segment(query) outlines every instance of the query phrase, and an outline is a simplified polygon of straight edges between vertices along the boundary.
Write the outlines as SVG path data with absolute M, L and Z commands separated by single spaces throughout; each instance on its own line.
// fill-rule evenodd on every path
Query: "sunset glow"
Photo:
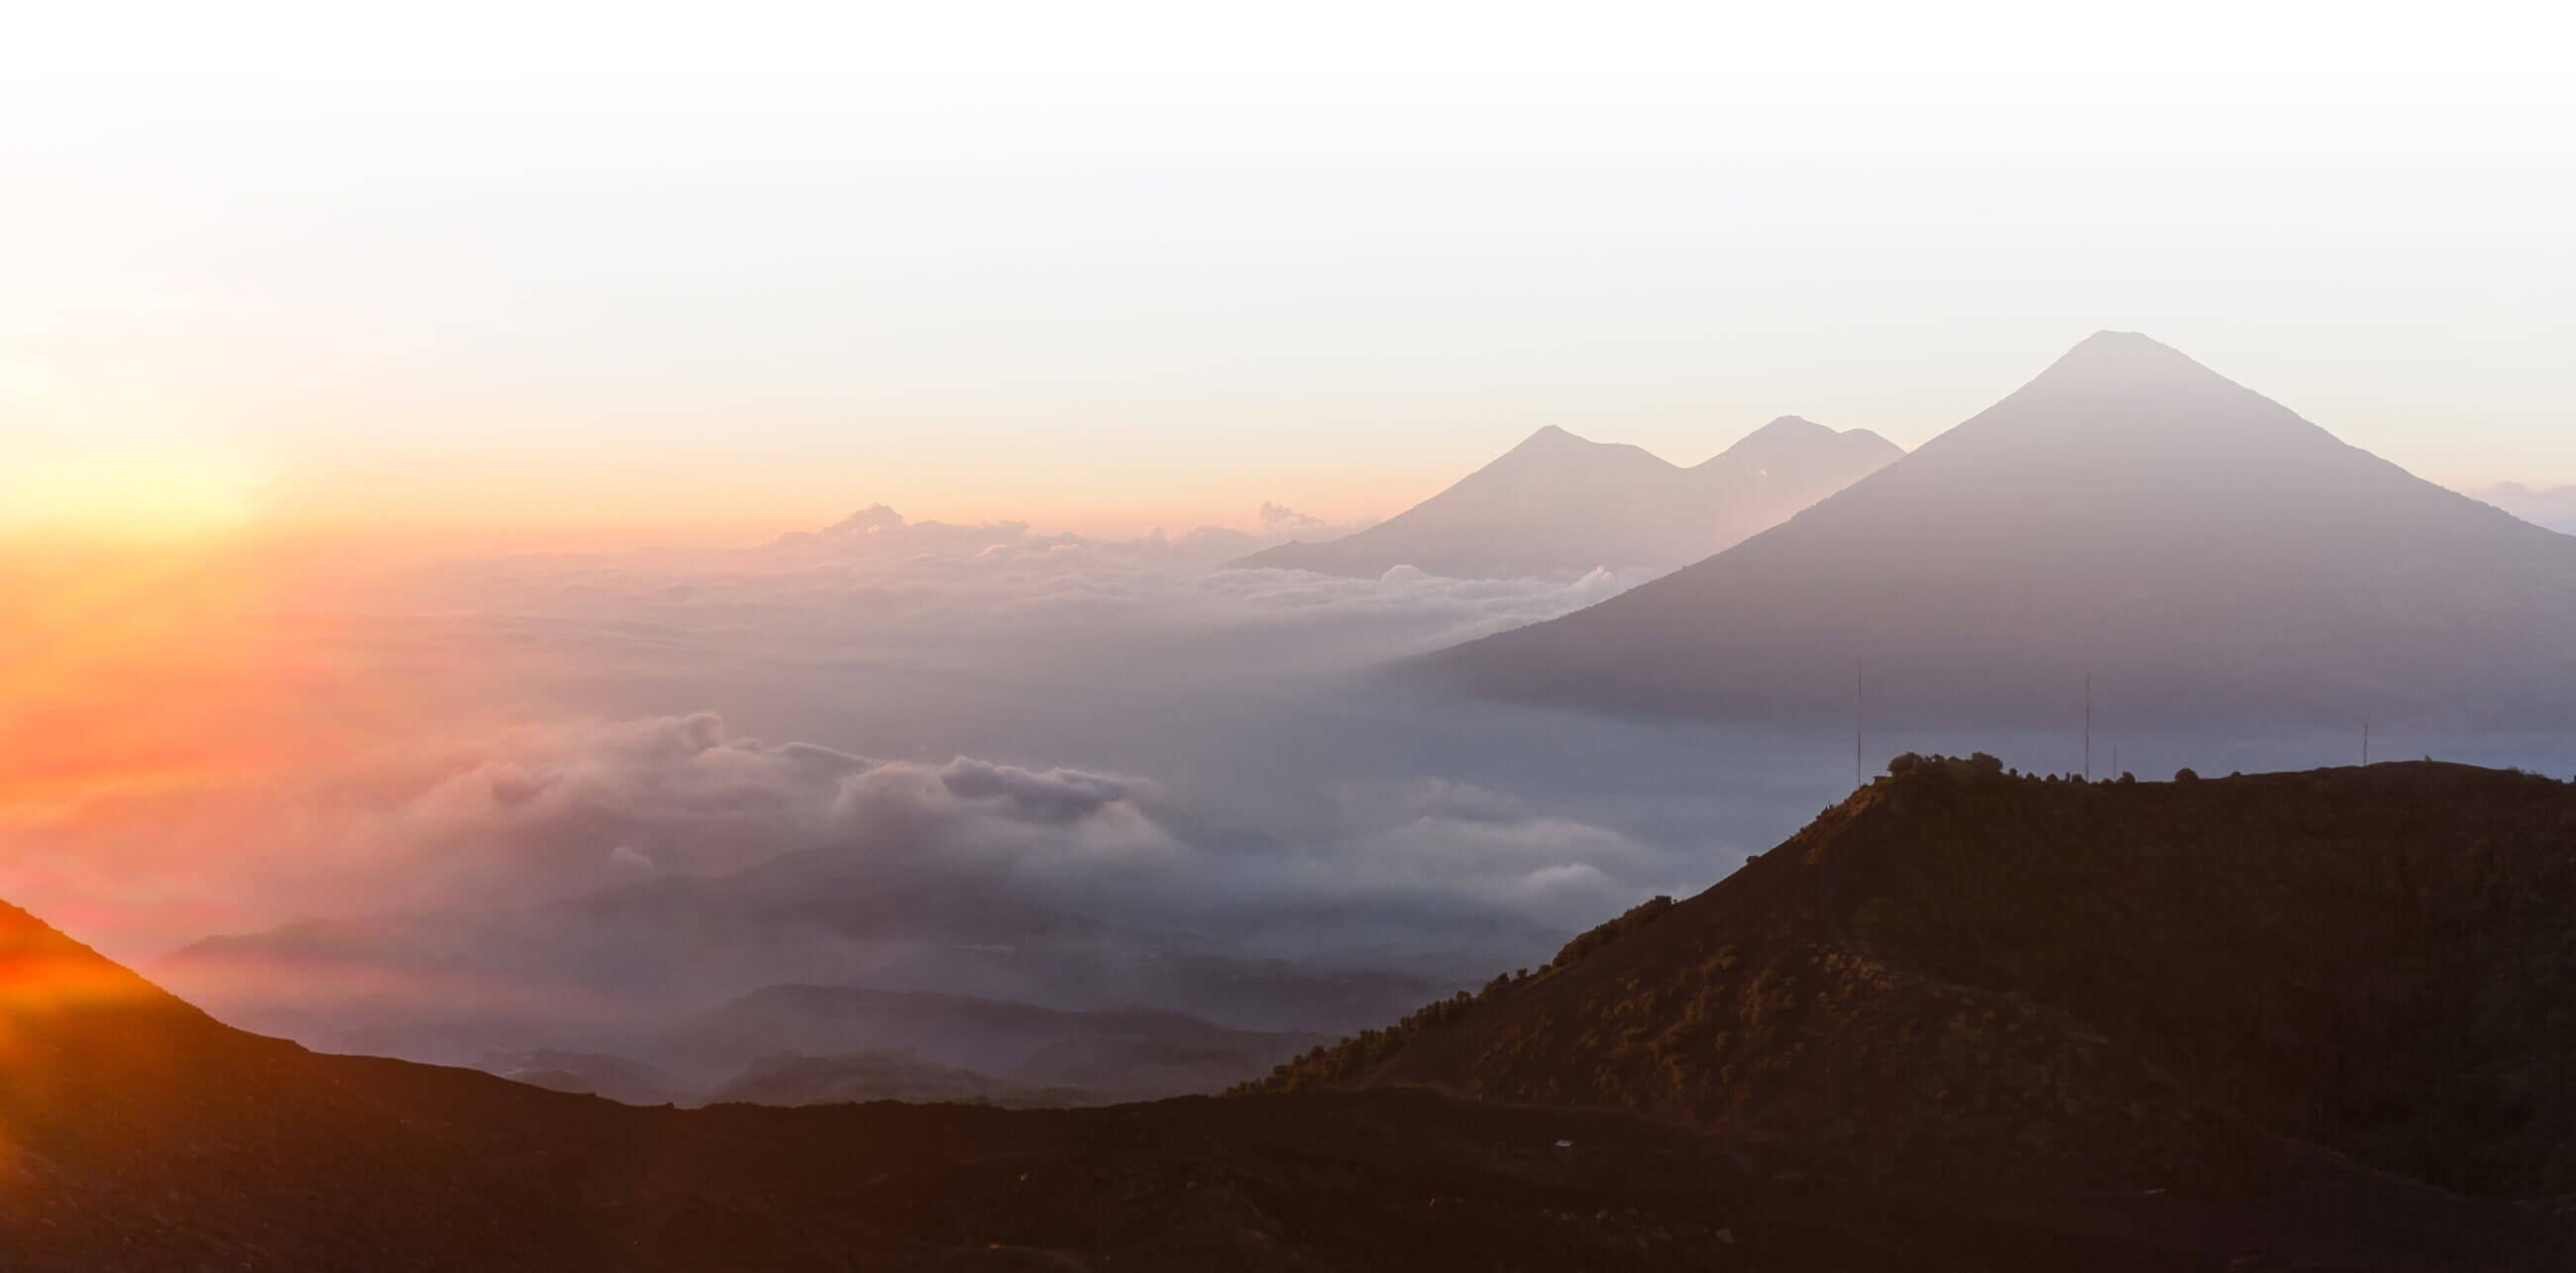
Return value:
M 17 7 L 0 27 L 0 1270 L 1109 1269 L 1133 1273 L 1822 1269 L 2568 1273 L 2576 1218 L 2576 77 L 2542 7 L 2221 1 L 1549 5 L 1460 0 L 915 4 L 121 0 Z
M 179 430 L 129 431 L 101 428 L 95 430 L 22 433 L 10 439 L 11 452 L 0 466 L 0 541 L 39 537 L 78 541 L 163 542 L 200 539 L 242 529 L 253 522 L 260 510 L 261 483 L 248 462 Z

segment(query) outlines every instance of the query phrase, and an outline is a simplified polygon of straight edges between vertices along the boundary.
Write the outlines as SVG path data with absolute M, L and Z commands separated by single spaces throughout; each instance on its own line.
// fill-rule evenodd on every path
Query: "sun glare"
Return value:
M 255 514 L 258 483 L 250 465 L 240 457 L 194 439 L 153 431 L 102 431 L 82 436 L 40 434 L 9 442 L 0 459 L 0 536 L 42 536 L 130 542 L 163 542 L 216 535 L 242 528 Z

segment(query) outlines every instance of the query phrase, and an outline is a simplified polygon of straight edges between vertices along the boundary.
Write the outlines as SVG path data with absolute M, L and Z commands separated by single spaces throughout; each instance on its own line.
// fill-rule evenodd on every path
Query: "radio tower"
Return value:
M 2084 762 L 2084 781 L 2090 783 L 2090 712 L 2091 708 L 2090 689 L 2090 676 L 2088 670 L 2084 679 L 2084 705 L 2083 722 L 2084 744 L 2083 754 Z

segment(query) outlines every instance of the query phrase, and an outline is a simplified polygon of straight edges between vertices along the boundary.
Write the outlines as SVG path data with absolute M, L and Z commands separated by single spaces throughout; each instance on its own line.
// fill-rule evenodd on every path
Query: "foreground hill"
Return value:
M 0 1266 L 15 1270 L 328 1269 L 1453 1269 L 1496 1270 L 1827 1268 L 2181 1270 L 2219 1267 L 2249 1241 L 2241 1235 L 2145 1242 L 1821 1173 L 1620 1114 L 1487 1107 L 1413 1092 L 1322 1094 L 1051 1111 L 881 1104 L 810 1108 L 641 1109 L 434 1066 L 320 1054 L 227 1028 L 16 910 L 0 908 Z
M 1782 417 L 1699 465 L 1681 468 L 1632 445 L 1594 442 L 1549 425 L 1509 452 L 1440 493 L 1384 523 L 1337 540 L 1313 544 L 1292 541 L 1252 555 L 1239 564 L 1372 577 L 1402 564 L 1450 577 L 1571 577 L 1599 568 L 1675 567 L 1724 549 L 1898 458 L 1903 450 L 1868 430 L 1837 431 L 1794 417 Z
M 2453 1191 L 2521 1198 L 2576 1194 L 2576 786 L 2534 776 L 2429 762 L 2168 783 L 2097 783 L 2007 776 L 1995 763 L 1907 758 L 1887 776 L 1710 890 L 1681 903 L 1655 902 L 1571 946 L 1553 965 L 1282 1069 L 1271 1088 L 1428 1086 L 1492 1099 L 1633 1109 L 1740 1138 L 1809 1146 L 1864 1174 L 2204 1194 L 2257 1192 L 2301 1163 L 2345 1161 Z
M 1866 665 L 1872 718 L 1947 725 L 2071 720 L 2090 673 L 2096 702 L 2126 724 L 2356 725 L 2365 718 L 2442 725 L 2564 725 L 2576 712 L 2576 541 L 2414 477 L 2142 335 L 2101 332 L 2000 403 L 1773 529 L 1706 560 L 1566 617 L 1470 643 L 1411 664 L 1415 675 L 1485 695 L 1635 713 L 1782 719 L 1848 719 L 1856 664 Z
M 2576 790 L 2542 778 L 2429 764 L 2147 785 L 2016 780 L 1989 763 L 1912 761 L 1701 897 L 1647 906 L 1573 943 L 1553 965 L 1289 1066 L 1264 1093 L 1065 1111 L 936 1106 L 637 1108 L 453 1069 L 317 1053 L 229 1028 L 10 907 L 0 909 L 0 1262 L 10 1269 L 324 1268 L 1575 1269 L 2563 1270 L 2576 1246 L 2572 1112 Z

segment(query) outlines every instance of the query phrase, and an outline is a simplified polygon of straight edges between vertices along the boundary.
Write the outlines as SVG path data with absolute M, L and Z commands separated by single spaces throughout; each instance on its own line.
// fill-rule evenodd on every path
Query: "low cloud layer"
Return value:
M 1265 933 L 1264 954 L 1303 954 L 1287 919 L 1334 907 L 1367 913 L 1491 914 L 1557 930 L 1587 924 L 1668 863 L 1625 835 L 1522 808 L 1506 796 L 1433 779 L 1313 792 L 1313 815 L 1287 831 L 1245 824 L 1227 809 L 1187 807 L 1147 778 L 1062 767 L 1033 768 L 962 756 L 939 762 L 872 759 L 810 744 L 737 738 L 712 714 L 549 727 L 379 750 L 264 795 L 191 804 L 201 836 L 235 842 L 215 873 L 158 891 L 196 921 L 234 930 L 294 918 L 519 907 L 669 875 L 722 876 L 792 853 L 828 858 L 839 878 L 890 893 L 950 883 L 1104 921 L 1155 930 Z M 27 833 L 57 860 L 84 863 L 88 887 L 107 888 L 162 856 L 137 830 L 162 827 L 175 796 L 163 793 Z
M 1035 533 L 1018 522 L 961 525 L 907 521 L 891 509 L 875 506 L 823 531 L 789 535 L 763 548 L 733 551 L 536 556 L 457 565 L 439 573 L 415 600 L 449 608 L 470 621 L 509 627 L 488 635 L 523 641 L 576 636 L 653 655 L 685 642 L 718 642 L 746 650 L 813 652 L 819 642 L 837 650 L 1013 646 L 1041 636 L 1101 639 L 1126 629 L 1155 641 L 1220 633 L 1231 641 L 1273 635 L 1301 637 L 1304 664 L 1354 667 L 1549 618 L 1596 602 L 1652 576 L 1650 571 L 1597 571 L 1576 581 L 1447 579 L 1402 565 L 1375 579 L 1345 579 L 1299 571 L 1231 568 L 1227 563 L 1313 520 L 1270 505 L 1264 535 L 1217 529 L 1115 540 Z
M 785 853 L 823 852 L 891 882 L 955 872 L 1120 925 L 1229 934 L 1280 956 L 1369 949 L 1438 960 L 1444 923 L 1580 928 L 1646 890 L 1698 879 L 1706 869 L 1488 772 L 1510 743 L 1451 711 L 1399 707 L 1366 681 L 1376 664 L 1574 610 L 1639 581 L 1602 572 L 1574 581 L 1445 579 L 1402 567 L 1368 580 L 1227 565 L 1278 535 L 1314 531 L 1313 520 L 1272 506 L 1259 533 L 1218 530 L 1111 540 L 1037 532 L 1025 524 L 913 522 L 882 506 L 752 549 L 556 554 L 446 561 L 298 594 L 298 626 L 260 616 L 207 638 L 261 651 L 260 667 L 330 669 L 238 688 L 235 701 L 311 702 L 310 719 L 329 720 L 357 677 L 400 688 L 404 725 L 350 745 L 343 729 L 254 764 L 105 784 L 39 810 L 0 808 L 0 895 L 41 907 L 122 954 L 145 957 L 202 936 L 309 918 L 522 905 L 660 877 L 727 873 Z M 283 737 L 275 708 L 246 721 L 175 699 L 159 706 L 223 754 L 228 731 L 268 746 Z M 1560 791 L 1585 780 L 1566 768 L 1535 771 Z M 1541 744 L 1598 750 L 1549 726 Z
M 446 772 L 414 771 L 407 791 L 382 774 L 336 776 L 326 787 L 370 789 L 377 802 L 339 805 L 338 823 L 313 844 L 284 849 L 293 862 L 332 857 L 351 876 L 406 882 L 392 901 L 462 906 L 566 896 L 652 874 L 721 875 L 793 852 L 830 857 L 846 878 L 877 879 L 888 892 L 949 878 L 1122 924 L 1188 929 L 1215 912 L 1432 899 L 1494 908 L 1559 928 L 1584 923 L 1623 896 L 1617 879 L 1653 870 L 1657 856 L 1615 832 L 1526 810 L 1499 794 L 1430 779 L 1324 793 L 1322 831 L 1284 837 L 1229 823 L 1225 811 L 1181 807 L 1148 779 L 1065 768 L 1034 769 L 961 756 L 941 763 L 872 760 L 821 747 L 732 737 L 715 716 L 697 715 L 525 732 L 455 754 Z

